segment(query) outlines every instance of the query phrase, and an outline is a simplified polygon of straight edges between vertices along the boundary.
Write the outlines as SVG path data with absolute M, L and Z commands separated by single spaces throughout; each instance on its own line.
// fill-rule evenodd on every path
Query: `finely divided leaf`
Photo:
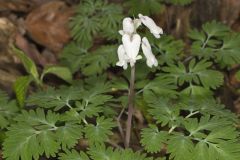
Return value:
M 102 117 L 98 117 L 96 121 L 96 125 L 91 124 L 87 124 L 85 128 L 84 127 L 85 136 L 89 141 L 91 144 L 98 143 L 102 143 L 108 140 L 108 136 L 112 135 L 112 131 L 111 130 L 114 126 L 115 128 L 115 123 L 111 120 L 113 119 L 105 119 Z
M 141 143 L 144 147 L 146 151 L 153 153 L 160 152 L 166 142 L 168 137 L 168 133 L 164 131 L 159 131 L 159 129 L 154 125 L 150 125 L 149 128 L 146 128 L 142 130 L 141 135 Z
M 16 101 L 12 100 L 13 101 L 10 101 L 6 93 L 0 90 L 0 128 L 2 129 L 7 127 L 13 120 L 13 119 L 17 114 L 19 110 L 19 108 L 17 106 Z
M 72 150 L 70 153 L 70 151 L 66 151 L 66 153 L 60 153 L 60 160 L 89 160 L 88 156 L 83 152 L 78 153 L 76 150 Z
M 16 117 L 17 123 L 10 126 L 6 133 L 7 137 L 3 144 L 3 156 L 8 160 L 19 160 L 20 158 L 26 160 L 38 160 L 41 155 L 45 154 L 47 158 L 52 157 L 56 157 L 56 155 L 61 148 L 65 150 L 70 149 L 76 144 L 78 139 L 81 138 L 81 131 L 77 128 L 81 128 L 81 126 L 75 124 L 67 123 L 64 124 L 60 123 L 60 118 L 58 114 L 48 111 L 46 115 L 42 109 L 38 109 L 35 111 L 31 110 L 28 112 L 23 110 L 23 113 Z

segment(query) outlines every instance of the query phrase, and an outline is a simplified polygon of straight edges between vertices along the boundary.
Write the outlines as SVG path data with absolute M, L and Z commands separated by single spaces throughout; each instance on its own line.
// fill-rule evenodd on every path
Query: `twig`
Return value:
M 121 119 L 122 115 L 124 113 L 125 108 L 122 109 L 118 117 L 117 117 L 117 125 L 118 125 L 118 128 L 120 133 L 120 135 L 123 141 L 124 141 L 124 131 L 123 130 L 120 122 L 120 119 Z M 125 143 L 125 142 L 124 142 Z M 124 145 L 125 145 L 125 144 Z
M 122 147 L 116 143 L 112 142 L 109 140 L 107 140 L 107 144 L 108 143 L 114 147 L 118 149 L 122 149 Z
M 125 148 L 128 148 L 129 146 L 131 134 L 132 120 L 132 118 L 134 110 L 134 93 L 135 95 L 134 91 L 135 75 L 135 67 L 134 65 L 131 69 L 131 70 L 130 87 L 128 101 L 128 113 L 127 124 L 126 129 L 125 144 Z

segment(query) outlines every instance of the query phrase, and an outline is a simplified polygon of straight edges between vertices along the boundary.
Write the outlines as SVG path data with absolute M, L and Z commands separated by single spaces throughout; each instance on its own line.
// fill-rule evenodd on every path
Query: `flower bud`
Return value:
M 161 28 L 155 24 L 155 22 L 151 18 L 147 16 L 142 16 L 144 15 L 140 14 L 138 15 L 141 21 L 145 26 L 149 28 L 150 32 L 157 38 L 160 38 L 160 34 L 163 34 L 163 32 L 162 28 Z

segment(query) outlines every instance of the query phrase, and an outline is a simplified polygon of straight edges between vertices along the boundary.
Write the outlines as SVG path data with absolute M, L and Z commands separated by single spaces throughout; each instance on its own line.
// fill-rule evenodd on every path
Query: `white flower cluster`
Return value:
M 158 65 L 158 62 L 152 52 L 151 47 L 147 38 L 145 36 L 141 39 L 140 35 L 136 32 L 137 28 L 143 23 L 150 31 L 156 38 L 160 38 L 160 35 L 163 34 L 163 29 L 158 26 L 155 23 L 150 17 L 139 14 L 139 18 L 133 19 L 132 19 L 128 17 L 123 19 L 123 29 L 118 32 L 122 35 L 122 43 L 119 47 L 117 53 L 118 51 L 118 56 L 119 60 L 116 65 L 119 66 L 124 67 L 122 68 L 127 69 L 129 62 L 131 67 L 135 66 L 136 61 L 142 58 L 142 57 L 143 56 L 139 55 L 140 45 L 141 45 L 142 50 L 147 60 L 147 65 L 151 68 Z

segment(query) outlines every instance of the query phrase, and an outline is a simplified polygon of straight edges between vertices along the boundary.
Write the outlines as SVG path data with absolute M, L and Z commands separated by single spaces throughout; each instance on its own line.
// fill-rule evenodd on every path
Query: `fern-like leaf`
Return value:
M 194 146 L 194 145 L 190 138 L 182 135 L 174 135 L 176 136 L 172 136 L 170 140 L 168 141 L 168 145 L 167 150 L 168 148 L 168 153 L 170 153 L 170 159 L 179 160 L 190 160 L 192 158 L 192 154 Z
M 66 153 L 61 153 L 60 156 L 60 160 L 89 160 L 89 157 L 83 152 L 78 153 L 76 150 L 72 150 L 70 153 L 70 151 L 66 151 Z
M 99 34 L 103 33 L 102 35 L 106 36 L 111 39 L 116 37 L 116 32 L 110 32 L 118 29 L 116 28 L 119 26 L 120 20 L 122 17 L 122 9 L 119 5 L 111 4 L 107 3 L 107 1 L 101 0 L 93 0 L 91 1 L 85 0 L 80 3 L 78 7 L 77 6 L 76 14 L 70 23 L 72 33 L 74 40 L 75 40 L 80 43 L 82 47 L 88 48 L 92 45 L 93 41 L 93 38 Z
M 157 54 L 158 52 L 159 54 L 157 56 L 158 61 L 160 65 L 164 64 L 165 63 L 172 63 L 180 59 L 180 55 L 181 56 L 183 52 L 184 46 L 183 42 L 180 40 L 176 40 L 171 36 L 162 36 L 160 40 L 157 40 L 155 48 Z
M 84 61 L 82 61 L 81 68 L 84 74 L 87 75 L 91 75 L 103 73 L 101 72 L 106 69 L 112 65 L 117 61 L 117 56 L 116 52 L 117 48 L 115 45 L 110 45 L 108 46 L 103 46 L 99 48 L 92 53 L 84 57 Z
M 133 152 L 133 151 L 129 149 L 121 150 L 114 150 L 111 148 L 106 148 L 105 146 L 101 145 L 96 145 L 98 146 L 94 146 L 90 147 L 89 151 L 88 152 L 91 158 L 95 160 L 123 160 L 121 159 L 128 160 L 153 160 L 153 158 L 149 158 L 145 156 L 147 155 L 141 154 L 138 152 Z
M 234 33 L 226 26 L 222 24 L 215 21 L 204 24 L 202 27 L 202 31 L 193 30 L 189 33 L 189 37 L 193 39 L 194 40 L 191 49 L 192 47 L 192 53 L 198 56 L 199 58 L 212 59 L 222 67 L 231 67 L 232 65 L 240 63 L 240 55 L 238 51 L 239 49 L 239 45 L 240 37 L 238 33 Z
M 12 121 L 12 120 L 17 114 L 19 110 L 19 108 L 17 106 L 16 101 L 12 100 L 9 100 L 9 99 L 6 93 L 0 90 L 0 128 L 2 129 L 7 127 Z
M 98 117 L 96 121 L 96 125 L 91 124 L 87 124 L 85 128 L 84 127 L 85 136 L 89 141 L 91 144 L 98 143 L 102 143 L 107 140 L 108 140 L 108 136 L 112 134 L 111 130 L 114 126 L 115 128 L 115 123 L 112 122 L 112 119 L 105 119 L 102 117 Z
M 172 77 L 175 81 L 175 83 L 181 86 L 186 82 L 190 84 L 195 83 L 193 84 L 201 85 L 205 88 L 210 88 L 215 89 L 221 85 L 222 85 L 223 81 L 223 75 L 218 71 L 207 69 L 213 64 L 210 62 L 206 62 L 208 61 L 203 60 L 197 63 L 195 59 L 193 59 L 189 64 L 188 69 L 185 67 L 183 63 L 179 62 L 178 65 L 176 65 L 170 64 L 169 67 L 164 67 L 163 70 L 168 73 L 167 76 L 168 77 Z M 215 77 L 214 79 L 211 77 Z
M 7 134 L 6 132 L 7 137 L 3 144 L 3 156 L 8 160 L 19 160 L 20 158 L 26 160 L 31 160 L 33 159 L 38 160 L 40 156 L 44 154 L 48 157 L 55 157 L 59 149 L 68 149 L 73 147 L 77 143 L 77 139 L 81 137 L 81 126 L 76 124 L 66 123 L 60 126 L 56 125 L 60 120 L 60 116 L 50 111 L 48 111 L 46 115 L 42 109 L 38 109 L 35 111 L 31 110 L 28 112 L 24 111 L 18 116 L 16 118 L 17 123 L 10 126 L 8 129 Z
M 149 128 L 146 128 L 142 130 L 141 135 L 141 143 L 147 151 L 153 153 L 161 151 L 162 147 L 163 149 L 164 144 L 167 140 L 168 136 L 168 133 L 164 131 L 159 131 L 159 129 L 154 125 L 150 125 Z
M 31 95 L 28 100 L 28 104 L 31 105 L 36 105 L 40 107 L 47 108 L 54 108 L 56 111 L 66 106 L 69 106 L 70 108 L 70 103 L 72 100 L 76 100 L 80 99 L 80 96 L 82 92 L 81 88 L 74 87 L 66 88 L 68 87 L 63 87 L 58 90 L 54 90 L 53 88 L 50 88 L 46 91 L 37 92 L 37 93 Z

